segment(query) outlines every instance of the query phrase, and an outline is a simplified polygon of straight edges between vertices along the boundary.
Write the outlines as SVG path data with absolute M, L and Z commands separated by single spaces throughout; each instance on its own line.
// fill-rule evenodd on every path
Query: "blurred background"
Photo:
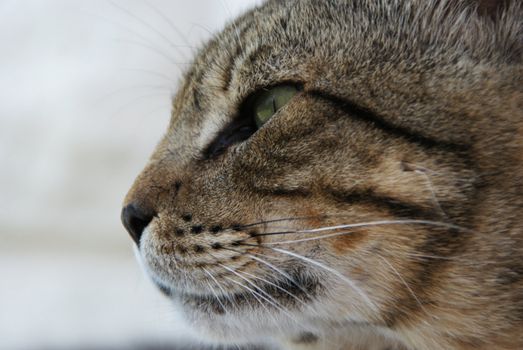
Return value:
M 171 97 L 195 49 L 229 20 L 259 1 L 251 0 L 102 0 L 98 1 L 40 0 L 0 0 L 0 349 L 129 349 L 141 346 L 169 344 L 188 335 L 170 311 L 169 303 L 152 287 L 134 259 L 131 241 L 119 222 L 121 202 L 127 190 L 147 159 L 168 124 Z

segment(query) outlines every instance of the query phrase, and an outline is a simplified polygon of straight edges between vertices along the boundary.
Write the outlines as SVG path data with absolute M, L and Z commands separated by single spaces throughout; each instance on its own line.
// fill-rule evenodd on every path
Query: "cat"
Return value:
M 172 102 L 172 118 L 166 133 L 125 198 L 122 221 L 136 243 L 139 256 L 152 280 L 174 304 L 177 310 L 208 344 L 227 345 L 258 344 L 281 349 L 523 349 L 523 6 L 521 1 L 306 0 L 298 1 L 269 1 L 242 15 L 214 37 L 197 54 Z

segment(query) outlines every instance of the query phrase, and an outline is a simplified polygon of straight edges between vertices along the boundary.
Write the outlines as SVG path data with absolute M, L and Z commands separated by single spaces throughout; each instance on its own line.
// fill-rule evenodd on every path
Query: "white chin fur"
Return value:
M 245 343 L 266 343 L 268 339 L 284 339 L 304 332 L 323 333 L 328 333 L 328 329 L 332 327 L 332 315 L 339 311 L 338 306 L 333 304 L 322 302 L 321 308 L 318 301 L 310 303 L 304 312 L 281 311 L 272 309 L 268 310 L 258 304 L 255 310 L 247 305 L 239 312 L 227 312 L 223 314 L 210 314 L 201 310 L 182 305 L 175 295 L 172 299 L 174 305 L 173 311 L 178 322 L 182 322 L 184 327 L 192 330 L 192 336 L 196 335 L 199 340 L 208 343 L 217 343 L 229 345 Z M 133 250 L 138 263 L 142 270 L 154 283 L 171 287 L 151 270 L 148 265 L 142 251 L 148 244 L 151 237 L 151 224 L 143 232 L 140 243 L 141 249 L 134 244 Z M 360 317 L 354 317 L 352 321 L 361 321 Z
M 133 242 L 132 244 L 134 255 L 143 273 L 149 278 L 151 277 L 151 276 L 147 268 L 140 250 L 137 245 Z M 144 231 L 140 239 L 140 246 L 142 246 L 143 245 L 144 237 L 149 236 L 149 226 L 147 226 L 144 230 Z

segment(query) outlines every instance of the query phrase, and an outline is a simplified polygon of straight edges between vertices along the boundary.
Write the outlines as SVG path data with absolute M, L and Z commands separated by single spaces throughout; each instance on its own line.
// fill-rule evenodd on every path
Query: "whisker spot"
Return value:
M 196 253 L 201 253 L 205 251 L 205 248 L 203 246 L 199 245 L 195 245 L 194 248 L 193 248 Z
M 195 225 L 191 227 L 191 231 L 193 234 L 197 234 L 202 232 L 203 230 L 203 226 L 201 225 Z
M 223 230 L 222 226 L 218 225 L 215 225 L 210 228 L 211 233 L 215 234 Z

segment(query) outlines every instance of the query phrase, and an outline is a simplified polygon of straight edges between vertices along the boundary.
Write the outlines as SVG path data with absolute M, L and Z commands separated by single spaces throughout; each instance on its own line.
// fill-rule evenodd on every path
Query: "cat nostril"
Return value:
M 131 236 L 137 245 L 139 245 L 140 239 L 144 230 L 147 226 L 152 220 L 154 216 L 150 212 L 145 210 L 139 206 L 133 203 L 131 203 L 123 208 L 121 215 L 121 219 L 124 226 Z

